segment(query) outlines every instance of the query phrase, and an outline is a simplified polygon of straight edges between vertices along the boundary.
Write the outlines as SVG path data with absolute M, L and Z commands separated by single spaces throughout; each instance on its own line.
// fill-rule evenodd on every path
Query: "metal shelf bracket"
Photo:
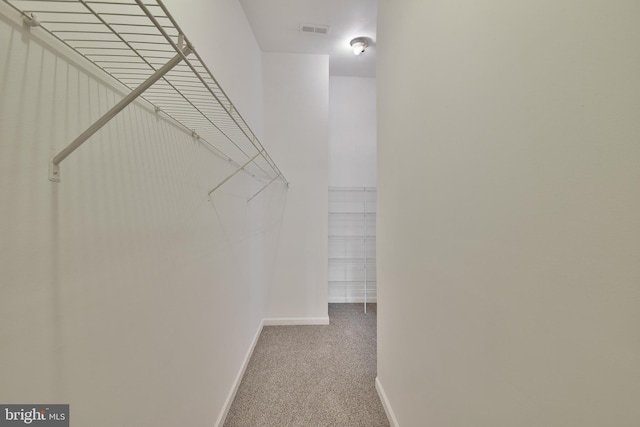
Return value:
M 23 22 L 27 25 L 31 27 L 35 27 L 40 25 L 40 23 L 37 19 L 35 14 L 31 13 L 30 13 L 23 15 Z
M 146 90 L 173 68 L 191 53 L 191 49 L 187 47 L 181 52 L 176 55 L 163 66 L 157 70 L 148 78 L 135 89 L 127 95 L 74 140 L 51 160 L 49 170 L 49 180 L 53 182 L 60 182 L 60 163 L 78 148 L 107 123 L 127 106 L 137 98 Z
M 52 161 L 49 165 L 49 180 L 52 182 L 60 182 L 60 168 L 59 164 L 53 164 L 53 162 Z
M 212 193 L 214 192 L 239 172 L 245 169 L 246 165 L 247 166 L 263 153 L 264 150 L 260 150 L 256 155 L 251 158 L 241 166 L 234 171 L 233 173 L 228 176 L 211 190 L 210 192 L 209 190 L 208 197 L 210 198 Z
M 277 179 L 280 177 L 279 175 L 275 177 L 265 185 L 257 192 L 248 199 L 247 203 L 248 203 L 258 195 L 270 185 Z M 288 188 L 288 184 L 287 182 L 287 186 Z
M 60 163 L 129 104 L 138 98 L 148 102 L 155 113 L 174 122 L 185 132 L 191 134 L 195 142 L 207 147 L 216 156 L 261 182 L 276 179 L 289 183 L 233 103 L 161 0 L 124 0 L 110 1 L 88 0 L 1 0 L 21 14 L 26 30 L 37 26 L 120 83 L 127 93 L 120 101 L 50 160 L 48 178 L 53 182 L 60 182 L 61 172 Z

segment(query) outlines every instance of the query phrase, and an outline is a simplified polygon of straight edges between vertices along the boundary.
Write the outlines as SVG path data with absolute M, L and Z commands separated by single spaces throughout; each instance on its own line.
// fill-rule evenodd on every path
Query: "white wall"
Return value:
M 328 165 L 328 119 L 329 93 L 328 56 L 273 53 L 263 53 L 262 60 L 263 68 L 265 143 L 292 185 L 286 190 L 279 184 L 267 193 L 267 215 L 276 215 L 267 219 L 267 224 L 278 223 L 272 230 L 279 232 L 277 240 L 267 242 L 265 257 L 273 256 L 275 264 L 266 270 L 268 294 L 265 317 L 275 319 L 305 319 L 309 322 L 328 323 L 327 290 Z M 276 207 L 275 214 L 270 207 L 273 202 Z M 278 208 L 284 203 L 284 210 Z
M 378 36 L 378 377 L 400 426 L 470 426 L 623 427 L 640 425 L 640 187 L 640 59 L 638 52 L 640 4 L 636 1 L 568 1 L 508 2 L 380 0 Z M 419 40 L 419 51 L 406 40 Z
M 375 78 L 330 76 L 329 115 L 329 186 L 334 187 L 376 187 L 376 82 Z
M 336 188 L 353 188 L 376 187 L 377 146 L 376 141 L 376 78 L 330 76 L 329 126 L 329 186 Z M 375 264 L 370 263 L 365 267 L 363 256 L 375 257 L 375 238 L 368 240 L 366 244 L 356 236 L 361 234 L 365 223 L 362 215 L 340 214 L 329 214 L 329 268 L 329 302 L 364 302 L 365 277 L 367 281 L 367 301 L 376 303 Z M 374 200 L 366 210 L 375 212 L 375 192 L 330 192 L 329 204 L 331 212 L 358 212 L 364 210 L 364 200 Z M 375 224 L 375 215 L 367 215 L 367 225 Z M 369 230 L 368 235 L 375 235 L 375 231 Z M 351 236 L 346 238 L 343 234 Z
M 130 106 L 62 163 L 62 183 L 48 182 L 48 160 L 119 99 L 122 95 L 83 67 L 71 53 L 50 47 L 59 45 L 39 29 L 26 30 L 15 12 L 0 3 L 0 200 L 0 385 L 0 401 L 7 403 L 70 403 L 74 425 L 108 426 L 121 425 L 155 426 L 214 425 L 264 315 L 264 283 L 250 278 L 262 277 L 263 263 L 253 253 L 257 241 L 262 245 L 262 231 L 256 218 L 263 218 L 261 203 L 245 203 L 257 184 L 246 175 L 238 175 L 208 202 L 207 191 L 231 171 L 228 164 L 194 141 L 189 134 L 163 120 L 141 104 Z M 243 42 L 243 57 L 228 54 L 217 59 L 211 69 L 221 73 L 230 97 L 239 96 L 242 106 L 257 105 L 247 119 L 262 126 L 261 70 L 246 63 L 260 64 L 260 55 L 243 15 L 229 14 L 209 18 L 209 38 Z M 206 42 L 198 46 L 205 57 Z M 178 1 L 168 7 L 179 10 Z

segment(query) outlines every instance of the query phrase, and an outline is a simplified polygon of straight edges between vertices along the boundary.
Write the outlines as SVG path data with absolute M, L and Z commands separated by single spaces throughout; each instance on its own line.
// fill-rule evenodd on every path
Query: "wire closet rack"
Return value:
M 52 159 L 49 176 L 52 181 L 60 181 L 60 163 L 120 111 L 139 96 L 155 107 L 156 111 L 167 115 L 190 131 L 194 137 L 209 145 L 219 156 L 236 166 L 236 171 L 212 189 L 209 195 L 241 170 L 268 182 L 260 191 L 276 180 L 289 183 L 219 84 L 209 69 L 161 0 L 2 0 L 22 14 L 27 25 L 40 27 L 107 73 L 131 91 L 122 100 Z
M 376 264 L 376 205 L 377 195 L 376 188 L 370 187 L 329 187 L 329 236 L 328 265 L 329 285 L 328 290 L 329 302 L 340 303 L 363 302 L 365 314 L 367 311 L 367 302 L 377 302 Z

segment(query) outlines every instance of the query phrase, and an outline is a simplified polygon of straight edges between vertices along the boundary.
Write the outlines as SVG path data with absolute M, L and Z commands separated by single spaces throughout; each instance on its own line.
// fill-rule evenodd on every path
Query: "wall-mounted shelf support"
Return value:
M 125 107 L 137 98 L 149 104 L 154 112 L 172 120 L 221 159 L 229 161 L 236 168 L 263 182 L 276 178 L 288 184 L 287 180 L 233 103 L 161 0 L 1 0 L 22 15 L 26 26 L 35 27 L 49 34 L 114 79 L 125 89 L 126 96 L 51 160 L 49 166 L 49 180 L 60 182 L 60 163 Z
M 49 180 L 53 182 L 60 182 L 60 163 L 66 158 L 128 105 L 141 95 L 145 91 L 179 63 L 188 55 L 191 53 L 191 48 L 185 47 L 182 52 L 176 55 L 163 66 L 160 68 L 136 88 L 127 95 L 66 147 L 51 160 L 49 170 Z
M 249 202 L 258 195 L 270 185 L 277 179 L 280 177 L 278 176 L 275 177 L 265 185 L 257 192 L 252 196 L 248 199 L 247 203 Z
M 35 27 L 40 25 L 40 24 L 35 15 L 36 14 L 30 13 L 32 14 L 25 14 L 23 18 L 24 23 L 29 26 L 31 27 Z
M 260 150 L 256 155 L 251 158 L 240 167 L 236 169 L 233 173 L 228 176 L 211 190 L 208 194 L 209 198 L 211 195 L 214 192 L 239 172 L 243 170 L 252 162 L 259 156 L 262 154 L 263 150 Z

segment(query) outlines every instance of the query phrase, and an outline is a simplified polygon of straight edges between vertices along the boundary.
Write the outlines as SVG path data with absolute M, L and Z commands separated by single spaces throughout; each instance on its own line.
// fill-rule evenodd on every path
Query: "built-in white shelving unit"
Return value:
M 329 251 L 328 256 L 329 270 L 329 302 L 344 303 L 361 302 L 365 304 L 366 313 L 366 302 L 376 302 L 376 188 L 362 187 L 358 188 L 332 187 L 329 191 Z
M 264 186 L 252 198 L 277 179 L 288 185 L 284 176 L 212 74 L 210 70 L 161 0 L 2 0 L 23 15 L 25 24 L 47 32 L 119 82 L 126 94 L 119 102 L 68 145 L 52 158 L 49 168 L 49 179 L 57 183 L 61 177 L 60 163 L 130 103 L 141 97 L 151 105 L 157 113 L 177 122 L 198 141 L 206 145 L 217 155 L 235 166 L 235 171 L 220 182 L 213 184 L 208 196 L 237 173 L 243 171 L 264 182 Z

